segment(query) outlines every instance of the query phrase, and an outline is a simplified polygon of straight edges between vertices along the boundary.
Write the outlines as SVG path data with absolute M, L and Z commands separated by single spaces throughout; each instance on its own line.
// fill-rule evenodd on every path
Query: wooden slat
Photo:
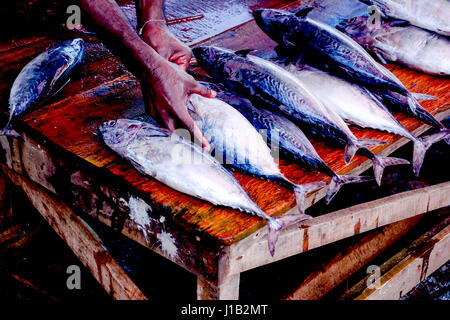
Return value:
M 422 218 L 422 216 L 417 216 L 391 224 L 370 233 L 362 239 L 356 244 L 346 248 L 340 253 L 307 277 L 295 291 L 286 297 L 287 300 L 316 300 L 321 298 L 339 284 L 372 260 L 394 243 L 415 226 Z
M 238 273 L 303 252 L 358 234 L 405 219 L 410 218 L 440 208 L 450 205 L 450 181 L 440 184 L 398 194 L 344 209 L 302 222 L 295 226 L 289 227 L 282 231 L 278 241 L 274 258 L 271 257 L 267 249 L 267 232 L 266 228 L 239 242 L 230 246 L 230 265 L 229 274 Z
M 447 220 L 447 226 L 428 240 L 426 236 L 420 239 L 407 248 L 407 256 L 386 273 L 381 276 L 380 280 L 380 286 L 373 288 L 366 288 L 355 300 L 393 300 L 398 299 L 411 290 L 415 286 L 433 273 L 450 259 L 450 225 Z
M 249 236 L 264 226 L 265 222 L 259 219 L 237 211 L 214 207 L 207 203 L 176 192 L 151 179 L 143 178 L 98 142 L 94 134 L 97 126 L 101 121 L 119 117 L 132 117 L 143 111 L 143 101 L 137 82 L 126 74 L 78 95 L 71 95 L 62 100 L 35 111 L 24 117 L 24 122 L 31 127 L 34 134 L 39 134 L 41 139 L 51 141 L 74 155 L 98 168 L 104 168 L 129 184 L 136 190 L 147 195 L 158 206 L 166 209 L 175 222 L 187 230 L 203 234 L 225 244 L 235 243 Z M 437 101 L 429 101 L 422 103 L 429 111 L 442 117 L 449 113 L 448 79 L 428 76 L 392 65 L 388 67 L 411 89 L 417 92 L 427 93 L 439 97 Z M 240 174 L 235 174 L 239 181 L 254 200 L 271 215 L 279 215 L 286 212 L 295 206 L 295 198 L 291 192 L 273 183 L 263 181 Z M 268 53 L 275 44 L 257 27 L 254 20 L 236 27 L 205 42 L 234 49 L 256 48 Z M 318 152 L 335 171 L 341 173 L 359 173 L 370 166 L 370 162 L 358 155 L 347 167 L 343 160 L 343 151 L 330 148 L 322 142 L 312 141 Z M 299 184 L 324 179 L 323 175 L 302 168 L 297 164 L 281 158 L 281 169 L 284 174 Z M 372 148 L 376 153 L 388 154 L 407 141 L 396 136 L 369 130 L 355 130 L 356 136 L 360 138 L 379 139 L 388 141 L 389 145 Z M 419 121 L 402 115 L 396 115 L 407 129 L 416 133 L 422 132 L 428 128 Z M 89 67 L 91 76 L 102 73 L 101 65 Z M 310 197 L 309 204 L 323 197 L 325 190 Z M 217 2 L 217 10 L 221 10 L 220 4 L 224 2 Z M 200 23 L 196 20 L 189 23 Z M 96 50 L 91 47 L 88 51 Z
M 2 165 L 2 169 L 15 184 L 21 187 L 33 205 L 41 214 L 58 234 L 66 243 L 83 264 L 90 270 L 93 275 L 106 291 L 110 295 L 115 299 L 123 299 L 142 300 L 146 298 L 143 294 L 114 260 L 105 248 L 102 242 L 91 228 L 80 218 L 74 214 L 70 208 L 65 204 L 39 187 L 34 183 L 16 173 L 12 170 Z

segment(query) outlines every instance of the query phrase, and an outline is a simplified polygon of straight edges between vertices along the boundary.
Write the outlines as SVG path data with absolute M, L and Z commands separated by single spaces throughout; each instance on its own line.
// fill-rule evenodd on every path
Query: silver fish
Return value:
M 412 69 L 420 71 L 428 74 L 450 76 L 450 39 L 411 25 L 402 25 L 397 21 L 386 21 L 380 20 L 380 24 L 372 24 L 368 22 L 369 16 L 358 16 L 341 22 L 335 27 L 351 37 L 366 49 L 376 54 L 382 62 L 390 61 L 402 64 Z
M 365 182 L 374 179 L 370 177 L 338 175 L 328 166 L 318 154 L 313 146 L 301 129 L 288 119 L 276 112 L 269 109 L 275 109 L 275 107 L 265 108 L 258 107 L 246 98 L 228 90 L 222 86 L 210 83 L 201 82 L 203 85 L 217 92 L 217 98 L 231 105 L 237 110 L 267 139 L 267 143 L 274 144 L 279 146 L 280 151 L 305 165 L 326 174 L 332 178 L 325 199 L 328 204 L 344 184 Z M 383 165 L 388 165 L 387 160 L 392 160 L 389 158 L 380 159 L 379 163 Z M 265 106 L 270 103 L 266 101 L 260 101 L 261 105 Z
M 411 134 L 407 129 L 403 127 L 378 99 L 366 89 L 355 84 L 350 83 L 340 78 L 335 77 L 325 72 L 311 68 L 305 68 L 301 69 L 292 65 L 288 69 L 295 74 L 310 91 L 314 94 L 329 108 L 333 110 L 345 120 L 360 127 L 376 129 L 403 136 L 411 140 L 414 144 L 413 163 L 413 170 L 417 176 L 423 163 L 426 150 L 435 142 L 448 136 L 450 130 L 443 131 L 429 136 L 418 138 Z M 405 164 L 409 162 L 398 159 L 400 163 Z
M 414 25 L 446 36 L 450 36 L 450 0 L 364 0 L 362 1 L 376 6 L 384 16 L 386 16 L 407 21 Z
M 414 94 L 410 92 L 396 76 L 386 68 L 374 60 L 367 51 L 351 38 L 342 32 L 324 23 L 309 18 L 305 15 L 311 11 L 311 7 L 300 10 L 296 15 L 286 11 L 269 9 L 260 9 L 253 12 L 256 21 L 262 30 L 279 43 L 292 51 L 303 49 L 309 54 L 309 63 L 316 62 L 320 68 L 324 68 L 336 75 L 344 77 L 351 81 L 358 82 L 365 85 L 381 89 L 387 89 L 401 93 L 406 97 L 413 112 L 419 104 Z
M 217 160 L 197 146 L 181 136 L 155 125 L 135 120 L 119 119 L 106 122 L 99 127 L 99 131 L 106 145 L 130 162 L 141 173 L 152 177 L 170 187 L 178 191 L 214 204 L 228 207 L 243 211 L 267 220 L 268 224 L 268 243 L 270 252 L 273 256 L 275 252 L 275 245 L 281 230 L 288 225 L 299 221 L 298 215 L 287 214 L 280 217 L 273 217 L 267 214 L 254 203 L 229 171 L 219 164 Z
M 326 182 L 315 182 L 302 185 L 296 185 L 289 180 L 283 175 L 271 154 L 271 152 L 263 138 L 247 119 L 238 111 L 226 103 L 218 99 L 209 99 L 193 93 L 188 100 L 188 111 L 201 130 L 205 138 L 210 142 L 211 146 L 222 159 L 225 158 L 227 163 L 239 169 L 261 178 L 267 179 L 288 187 L 293 190 L 295 194 L 300 217 L 304 219 L 311 218 L 310 216 L 304 214 L 304 204 L 305 198 L 308 193 L 325 186 Z
M 384 141 L 374 140 L 358 140 L 351 131 L 343 120 L 334 112 L 325 107 L 315 96 L 310 93 L 296 77 L 281 67 L 269 61 L 244 52 L 235 52 L 211 46 L 212 47 L 195 47 L 193 51 L 198 63 L 209 73 L 220 80 L 229 87 L 243 93 L 252 95 L 259 94 L 276 101 L 281 111 L 291 117 L 321 132 L 324 137 L 335 136 L 343 140 L 346 144 L 344 158 L 347 164 L 352 159 L 358 149 L 371 145 L 384 144 Z
M 12 86 L 9 99 L 9 108 L 10 114 L 8 122 L 4 129 L 0 130 L 0 135 L 4 135 L 16 137 L 21 136 L 11 127 L 13 120 L 30 108 L 42 102 L 43 99 L 54 93 L 54 89 L 60 88 L 65 85 L 71 72 L 75 68 L 82 62 L 85 52 L 85 47 L 83 39 L 78 38 L 73 40 L 66 41 L 54 48 L 40 54 L 30 61 L 21 71 L 15 80 Z

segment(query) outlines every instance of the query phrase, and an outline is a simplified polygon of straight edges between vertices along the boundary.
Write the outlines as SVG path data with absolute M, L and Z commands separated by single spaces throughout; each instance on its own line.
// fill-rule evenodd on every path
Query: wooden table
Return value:
M 267 229 L 263 220 L 229 209 L 219 208 L 177 192 L 150 178 L 141 175 L 127 163 L 105 147 L 95 135 L 98 125 L 107 120 L 121 117 L 132 118 L 144 114 L 144 105 L 139 83 L 113 55 L 92 35 L 84 35 L 88 49 L 82 73 L 77 77 L 46 105 L 25 115 L 17 126 L 23 133 L 24 142 L 0 136 L 0 162 L 2 170 L 14 183 L 21 186 L 35 206 L 112 296 L 119 299 L 137 299 L 145 297 L 101 246 L 101 242 L 78 215 L 87 214 L 190 271 L 198 277 L 198 299 L 238 299 L 240 273 L 348 237 L 450 205 L 450 182 L 397 195 L 316 217 L 283 230 L 277 244 L 275 257 L 271 257 L 267 248 Z M 301 2 L 236 0 L 223 3 L 219 2 L 184 0 L 181 5 L 172 4 L 166 9 L 170 19 L 193 14 L 205 14 L 202 19 L 171 26 L 175 34 L 189 45 L 203 42 L 233 49 L 253 48 L 264 51 L 272 50 L 275 45 L 251 20 L 249 10 L 261 7 L 299 6 Z M 32 57 L 62 40 L 55 35 L 36 35 L 12 42 L 3 42 L 0 47 L 0 66 L 3 73 L 0 83 L 0 102 L 5 120 L 7 100 L 12 83 L 19 71 Z M 235 177 L 261 208 L 271 215 L 279 215 L 296 209 L 294 195 L 288 190 L 273 183 L 235 173 Z M 448 87 L 449 80 L 436 78 L 391 65 L 390 69 L 412 90 L 436 96 L 439 100 L 423 102 L 423 106 L 440 119 L 450 115 Z M 318 141 L 312 141 L 318 152 L 332 169 L 341 174 L 359 174 L 371 167 L 370 161 L 357 155 L 349 165 L 345 165 L 342 150 L 333 149 Z M 408 142 L 404 138 L 374 131 L 353 129 L 357 138 L 383 139 L 389 144 L 372 148 L 376 154 L 387 155 Z M 280 166 L 283 173 L 298 184 L 327 179 L 325 175 L 301 167 L 295 163 L 281 158 Z M 429 128 L 421 122 L 397 113 L 401 123 L 414 134 L 420 134 Z M 324 197 L 325 189 L 308 196 L 308 207 Z M 126 0 L 122 5 L 131 19 L 132 7 Z

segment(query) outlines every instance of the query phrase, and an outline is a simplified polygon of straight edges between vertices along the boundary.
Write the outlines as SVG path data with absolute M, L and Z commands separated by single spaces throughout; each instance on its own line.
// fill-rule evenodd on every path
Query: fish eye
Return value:
M 116 124 L 116 120 L 111 120 L 110 121 L 109 120 L 107 124 L 109 125 L 107 126 L 114 126 Z
M 349 18 L 347 21 L 350 23 L 354 22 L 356 19 L 356 17 L 351 17 L 353 18 Z

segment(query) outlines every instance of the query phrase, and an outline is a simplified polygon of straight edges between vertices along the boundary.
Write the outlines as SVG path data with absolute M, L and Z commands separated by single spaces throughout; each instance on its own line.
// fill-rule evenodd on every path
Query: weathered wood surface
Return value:
M 346 248 L 327 263 L 321 266 L 314 272 L 307 277 L 295 291 L 286 297 L 287 300 L 316 300 L 321 298 L 342 282 L 375 258 L 399 239 L 420 222 L 423 216 L 416 216 L 386 226 L 378 230 L 371 232 L 356 244 Z
M 197 200 L 174 191 L 151 179 L 141 176 L 130 166 L 126 164 L 97 140 L 94 134 L 98 125 L 103 121 L 120 117 L 132 117 L 145 112 L 138 81 L 126 74 L 89 90 L 67 97 L 24 116 L 24 122 L 48 139 L 79 157 L 100 168 L 105 168 L 122 177 L 137 189 L 149 193 L 154 201 L 172 209 L 173 214 L 193 229 L 201 230 L 227 244 L 233 243 L 244 238 L 263 226 L 264 222 L 257 218 L 231 210 L 214 207 L 205 202 Z M 235 175 L 248 193 L 265 211 L 272 215 L 279 215 L 294 207 L 295 198 L 290 191 L 275 184 L 236 173 Z M 427 102 L 424 106 L 434 113 L 440 112 L 442 117 L 449 113 L 448 105 L 444 105 L 447 92 L 446 80 L 438 79 L 398 68 L 397 74 L 405 83 L 413 85 L 415 91 L 423 92 L 440 97 L 439 100 Z M 318 152 L 331 167 L 339 173 L 360 172 L 370 165 L 370 161 L 358 156 L 347 166 L 343 163 L 343 150 L 333 149 L 320 142 L 313 141 Z M 324 175 L 301 167 L 285 159 L 281 159 L 281 171 L 289 178 L 298 183 L 303 183 L 325 179 Z M 385 150 L 394 151 L 388 148 L 397 142 L 396 147 L 408 141 L 397 136 L 374 131 L 354 129 L 356 135 L 360 138 L 378 139 L 387 141 L 391 144 L 374 148 L 375 153 Z M 423 131 L 426 127 L 418 121 L 400 114 L 399 119 L 410 131 L 418 130 Z M 252 22 L 240 27 L 239 34 L 255 33 L 259 31 Z M 324 190 L 309 200 L 311 202 L 318 200 L 326 192 Z M 222 39 L 231 40 L 223 35 L 213 42 L 222 44 Z M 87 87 L 88 80 L 81 80 Z M 81 83 L 73 83 L 78 89 Z M 73 89 L 66 88 L 69 93 Z
M 446 218 L 440 225 L 433 227 L 430 231 L 419 238 L 381 266 L 381 270 L 387 269 L 378 280 L 378 285 L 374 284 L 364 289 L 355 299 L 358 300 L 395 300 L 400 298 L 409 291 L 443 265 L 450 259 L 450 219 Z M 350 290 L 348 296 L 355 292 L 359 286 L 357 285 Z
M 63 202 L 36 184 L 3 165 L 2 164 L 1 169 L 16 185 L 21 187 L 33 205 L 70 248 L 83 264 L 90 270 L 93 275 L 112 298 L 119 300 L 143 300 L 147 298 L 144 295 L 112 257 L 105 248 L 101 240 L 96 234 L 82 219 L 75 215 L 71 209 Z
M 450 182 L 405 192 L 351 207 L 317 217 L 287 228 L 281 232 L 276 248 L 275 255 L 273 259 L 267 251 L 267 227 L 241 241 L 230 246 L 230 265 L 229 274 L 239 273 L 250 269 L 331 243 L 361 233 L 402 220 L 409 218 L 440 208 L 450 205 Z
M 174 241 L 178 244 L 189 243 L 184 237 L 214 242 L 198 256 L 207 255 L 209 262 L 204 264 L 194 261 L 192 252 L 186 251 L 183 257 L 172 257 L 166 252 L 160 252 L 197 274 L 201 270 L 209 270 L 217 265 L 217 257 L 209 256 L 210 252 L 216 252 L 220 244 L 237 244 L 234 248 L 237 259 L 241 255 L 238 242 L 263 227 L 265 223 L 259 219 L 233 210 L 219 208 L 179 193 L 152 179 L 143 176 L 101 144 L 94 134 L 98 125 L 104 121 L 119 117 L 134 117 L 144 112 L 142 97 L 138 83 L 116 58 L 112 57 L 104 47 L 93 39 L 87 42 L 87 62 L 79 77 L 75 79 L 46 106 L 23 117 L 23 122 L 18 127 L 24 130 L 41 143 L 46 142 L 53 147 L 43 163 L 49 164 L 47 169 L 42 172 L 31 157 L 27 160 L 28 153 L 40 149 L 37 145 L 21 145 L 16 141 L 1 139 L 3 153 L 11 153 L 11 149 L 25 156 L 22 160 L 19 156 L 5 157 L 2 161 L 17 172 L 26 173 L 34 181 L 59 194 L 64 193 L 61 189 L 70 185 L 72 196 L 66 196 L 103 222 L 113 226 L 115 217 L 112 213 L 120 208 L 119 197 L 110 192 L 108 183 L 102 185 L 99 181 L 114 177 L 129 194 L 123 197 L 128 204 L 132 193 L 139 195 L 152 210 L 152 216 L 159 209 L 164 211 L 165 225 L 173 223 L 173 228 L 181 235 Z M 22 67 L 35 55 L 55 43 L 55 38 L 47 37 L 39 40 L 27 42 L 22 46 L 3 49 L 0 53 L 0 65 L 6 77 L 0 81 L 0 104 L 5 112 L 10 87 L 14 78 Z M 439 100 L 423 102 L 423 106 L 441 118 L 449 114 L 448 80 L 424 75 L 391 64 L 390 69 L 404 82 L 409 89 L 437 96 Z M 236 173 L 236 177 L 253 199 L 271 215 L 279 215 L 294 207 L 294 197 L 291 192 L 275 184 Z M 205 42 L 233 49 L 255 48 L 268 53 L 275 44 L 252 22 L 242 24 L 246 19 L 232 21 L 237 27 Z M 318 152 L 335 171 L 341 173 L 359 173 L 370 166 L 370 162 L 358 155 L 347 167 L 344 162 L 342 150 L 333 149 L 318 141 L 312 141 Z M 156 227 L 145 225 L 137 226 L 131 219 L 126 219 L 122 231 L 135 240 L 148 246 L 158 241 L 157 234 L 161 234 L 162 223 Z M 374 152 L 387 155 L 408 141 L 397 136 L 374 131 L 353 129 L 357 137 L 389 141 L 387 145 L 374 148 Z M 286 176 L 299 183 L 303 183 L 325 179 L 324 175 L 301 167 L 282 158 L 279 165 Z M 257 263 L 248 262 L 250 253 L 255 248 L 251 246 L 233 268 L 233 274 L 274 260 L 263 254 Z M 418 121 L 403 115 L 396 115 L 405 127 L 419 135 L 428 127 Z M 289 250 L 277 254 L 276 259 L 303 251 L 303 244 L 294 241 Z M 267 250 L 267 244 L 261 238 L 262 230 L 248 241 L 258 243 L 258 251 Z M 343 230 L 352 229 L 357 220 L 332 216 L 346 224 Z M 202 23 L 203 30 L 216 30 L 207 26 L 216 25 L 217 21 L 206 16 Z M 263 5 L 283 6 L 288 1 L 267 1 Z M 309 248 L 323 244 L 309 235 Z M 362 226 L 361 230 L 369 230 L 379 225 L 373 221 Z M 308 199 L 310 203 L 323 197 L 323 191 Z M 202 37 L 195 38 L 193 29 L 182 31 L 188 36 L 192 32 L 193 43 Z M 87 199 L 72 194 L 84 188 Z M 324 222 L 318 218 L 311 221 L 312 225 Z M 70 177 L 63 182 L 57 180 L 59 176 Z M 303 238 L 304 229 L 295 228 Z M 76 175 L 77 170 L 83 172 L 82 179 Z M 279 242 L 279 248 L 286 246 L 284 240 Z M 403 213 L 395 219 L 407 218 Z M 215 2 L 218 7 L 214 10 L 220 10 L 220 2 Z M 182 237 L 184 230 L 191 235 Z M 23 162 L 28 169 L 22 172 Z M 387 219 L 384 224 L 397 221 Z M 179 13 L 173 12 L 173 17 L 179 17 Z M 188 22 L 193 25 L 201 20 Z M 105 207 L 98 207 L 98 200 Z M 128 215 L 130 209 L 122 209 Z M 152 221 L 160 218 L 151 216 Z

